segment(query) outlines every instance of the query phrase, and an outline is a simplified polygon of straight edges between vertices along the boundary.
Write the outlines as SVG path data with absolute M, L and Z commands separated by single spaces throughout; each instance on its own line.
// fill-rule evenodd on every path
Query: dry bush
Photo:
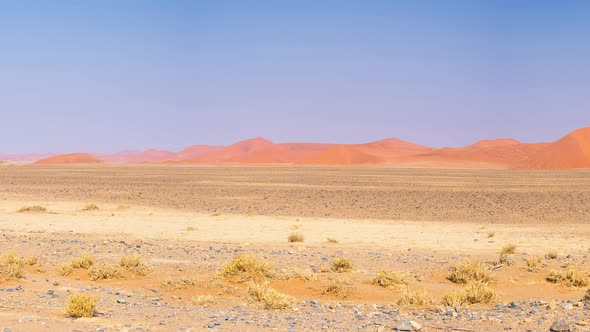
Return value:
M 318 276 L 315 272 L 310 269 L 298 269 L 293 272 L 293 276 L 294 278 L 298 278 L 305 281 L 313 281 L 318 280 Z
M 408 283 L 404 275 L 398 272 L 380 271 L 377 276 L 372 279 L 372 284 L 387 288 L 396 287 L 402 285 L 407 285 Z
M 92 211 L 99 210 L 99 207 L 95 204 L 90 203 L 85 205 L 81 208 L 81 211 Z
M 48 212 L 47 208 L 46 208 L 42 206 L 26 206 L 28 207 L 23 207 L 18 210 L 18 213 L 46 213 Z
M 10 252 L 0 256 L 0 275 L 3 279 L 7 280 L 14 279 L 22 278 L 22 274 L 24 265 L 24 260 L 20 256 L 13 252 Z
M 498 264 L 510 266 L 514 262 L 510 259 L 510 255 L 505 253 L 503 253 L 501 252 L 499 257 Z
M 266 309 L 285 309 L 293 305 L 294 299 L 290 296 L 279 292 L 265 284 L 252 283 L 248 288 L 248 295 L 253 301 L 262 303 Z
M 585 294 L 584 299 L 583 297 L 583 301 L 588 302 L 590 302 L 590 289 L 588 289 Z
M 528 259 L 527 258 L 526 264 L 527 262 L 528 271 L 532 272 L 538 270 L 541 263 L 541 258 L 539 257 L 532 257 Z
M 94 256 L 89 253 L 84 253 L 79 257 L 71 260 L 70 263 L 71 267 L 75 269 L 78 268 L 84 269 L 88 269 L 95 264 L 96 260 Z
M 121 277 L 121 272 L 118 265 L 108 264 L 103 262 L 99 262 L 92 265 L 88 270 L 88 274 L 93 281 L 102 280 L 107 280 L 115 278 Z
M 515 254 L 515 249 L 516 251 L 517 246 L 511 243 L 510 244 L 504 245 L 501 250 L 500 253 L 501 255 L 504 254 L 508 255 Z
M 246 256 L 242 254 L 237 254 L 234 259 L 222 267 L 220 273 L 224 278 L 233 277 L 237 277 L 237 282 L 243 282 L 251 280 L 258 280 L 266 278 L 271 278 L 275 276 L 273 264 L 267 261 L 262 260 L 253 255 Z
M 95 312 L 97 300 L 98 300 L 96 296 L 89 295 L 89 294 L 82 293 L 78 294 L 71 295 L 68 299 L 65 310 L 67 315 L 74 318 L 87 317 L 93 317 Z
M 348 259 L 344 257 L 340 257 L 338 258 L 337 258 L 332 261 L 331 270 L 339 273 L 352 271 L 353 267 L 353 266 L 352 262 Z
M 428 305 L 432 303 L 432 299 L 428 296 L 424 290 L 416 291 L 412 291 L 408 290 L 398 301 L 397 304 L 401 306 L 419 306 Z
M 303 242 L 304 240 L 304 238 L 302 234 L 298 232 L 294 232 L 290 234 L 288 238 L 288 242 Z
M 71 264 L 62 264 L 59 269 L 59 272 L 61 276 L 68 276 L 73 273 L 74 269 Z
M 558 252 L 556 251 L 551 251 L 546 255 L 548 259 L 557 259 L 559 256 Z
M 39 259 L 37 255 L 38 254 L 34 254 L 30 256 L 26 259 L 26 264 L 32 266 L 37 264 L 39 260 Z
M 120 260 L 119 265 L 125 269 L 135 274 L 143 276 L 147 275 L 152 272 L 152 268 L 150 265 L 143 263 L 140 255 L 136 253 L 128 255 L 123 255 Z
M 441 304 L 448 307 L 452 307 L 461 306 L 464 302 L 464 296 L 462 292 L 454 291 L 447 291 L 443 296 L 441 300 Z
M 336 239 L 331 237 L 328 237 L 327 240 L 327 242 L 332 243 L 338 243 L 340 242 Z
M 338 279 L 331 280 L 326 284 L 322 287 L 321 292 L 322 295 L 326 295 L 328 294 L 333 295 L 337 297 L 344 298 L 348 298 L 351 296 L 355 289 L 352 281 L 348 279 L 336 278 Z
M 488 304 L 496 300 L 497 298 L 496 292 L 485 283 L 481 282 L 473 282 L 466 286 L 463 292 L 463 302 L 471 304 L 483 303 Z
M 487 237 L 489 238 L 493 238 L 494 237 L 496 233 L 493 231 L 488 231 L 487 233 Z
M 466 284 L 470 282 L 490 282 L 494 277 L 485 263 L 480 261 L 476 261 L 464 260 L 457 266 L 452 267 L 450 270 L 450 274 L 448 278 L 452 283 Z
M 199 295 L 201 296 L 194 297 L 193 300 L 194 304 L 198 306 L 203 306 L 217 303 L 214 297 L 210 295 Z
M 580 273 L 576 266 L 571 266 L 564 271 L 551 271 L 549 276 L 546 279 L 547 281 L 564 285 L 570 287 L 587 287 L 590 283 L 587 277 Z

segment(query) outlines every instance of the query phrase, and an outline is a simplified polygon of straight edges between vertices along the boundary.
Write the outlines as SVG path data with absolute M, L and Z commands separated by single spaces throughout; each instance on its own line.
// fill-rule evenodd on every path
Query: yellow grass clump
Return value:
M 528 259 L 527 258 L 526 264 L 527 262 L 528 271 L 531 272 L 536 271 L 539 269 L 541 262 L 541 258 L 539 257 L 532 257 Z
M 496 233 L 493 231 L 488 231 L 487 233 L 487 237 L 489 238 L 493 238 L 494 237 Z
M 65 276 L 67 276 L 73 273 L 74 269 L 71 264 L 62 264 L 59 269 L 59 271 L 60 275 Z
M 585 287 L 589 286 L 590 282 L 586 276 L 579 272 L 576 266 L 572 266 L 563 271 L 551 271 L 549 276 L 545 279 L 550 282 L 561 284 L 565 286 L 572 287 Z
M 549 251 L 551 252 L 547 253 L 547 258 L 550 259 L 556 259 L 560 256 L 559 255 L 557 251 Z
M 332 261 L 331 270 L 339 273 L 352 271 L 353 267 L 353 266 L 352 262 L 348 259 L 344 257 L 340 257 L 338 258 L 337 258 Z
M 441 304 L 448 307 L 452 307 L 461 306 L 464 302 L 464 296 L 462 292 L 454 291 L 447 291 L 443 296 L 441 300 Z
M 331 295 L 342 298 L 347 298 L 351 296 L 354 291 L 354 286 L 352 281 L 348 279 L 338 278 L 337 279 L 331 280 L 322 287 L 321 292 L 322 295 Z
M 380 271 L 372 280 L 372 284 L 380 286 L 386 288 L 396 287 L 402 285 L 407 285 L 407 281 L 404 275 L 398 272 Z
M 23 207 L 18 210 L 18 213 L 46 213 L 48 212 L 47 208 L 46 208 L 42 206 L 26 206 L 28 207 Z
M 123 255 L 120 260 L 119 265 L 125 269 L 139 275 L 143 276 L 147 275 L 152 272 L 152 267 L 147 264 L 143 263 L 140 255 L 136 253 L 128 255 Z
M 203 306 L 212 304 L 216 303 L 216 301 L 214 297 L 210 295 L 199 295 L 201 296 L 194 297 L 193 300 L 194 304 L 198 306 Z
M 494 277 L 485 263 L 480 261 L 476 261 L 464 260 L 459 265 L 455 266 L 450 269 L 450 274 L 448 278 L 452 283 L 466 284 L 470 282 L 490 282 Z
M 271 278 L 275 275 L 274 271 L 274 267 L 272 263 L 260 259 L 253 255 L 245 256 L 247 255 L 239 254 L 234 257 L 234 259 L 222 267 L 220 273 L 224 278 L 233 277 L 237 277 L 237 282 L 243 282 L 251 280 L 258 280 L 266 278 Z
M 328 237 L 327 240 L 327 242 L 332 243 L 338 243 L 340 242 L 336 239 L 331 237 Z
M 22 274 L 24 265 L 24 260 L 20 256 L 13 252 L 10 252 L 0 256 L 0 275 L 3 279 L 7 280 L 14 279 L 22 278 Z
M 38 254 L 34 254 L 26 258 L 26 264 L 32 266 L 38 264 L 39 259 L 37 255 Z
M 85 205 L 81 208 L 81 211 L 92 211 L 99 210 L 99 207 L 95 204 L 90 203 Z
M 398 300 L 397 304 L 401 306 L 419 306 L 428 305 L 432 303 L 432 299 L 428 296 L 424 290 L 414 291 L 409 290 Z
M 463 295 L 463 302 L 471 304 L 483 303 L 488 304 L 496 300 L 497 298 L 496 292 L 486 283 L 480 282 L 474 282 L 467 285 L 464 290 Z
M 88 274 L 93 281 L 102 280 L 107 280 L 115 278 L 121 277 L 121 272 L 119 269 L 118 265 L 106 264 L 108 263 L 100 262 L 92 265 L 88 270 Z
M 502 247 L 500 254 L 505 254 L 510 255 L 515 253 L 517 246 L 511 243 Z
M 68 299 L 65 310 L 67 315 L 74 318 L 89 317 L 93 317 L 95 312 L 97 300 L 98 300 L 96 296 L 89 295 L 84 293 L 77 294 L 71 295 Z
M 590 302 L 590 290 L 589 288 L 586 292 L 585 297 L 584 295 L 583 301 L 588 302 Z
M 89 253 L 84 253 L 79 257 L 71 260 L 70 263 L 71 267 L 75 269 L 79 268 L 84 269 L 88 269 L 93 265 L 95 264 L 96 260 L 94 256 Z
M 290 234 L 288 238 L 288 242 L 303 242 L 304 240 L 304 238 L 302 234 L 298 232 L 294 232 Z
M 253 301 L 262 303 L 266 309 L 285 309 L 293 305 L 294 299 L 290 296 L 279 292 L 265 284 L 252 283 L 248 288 L 248 295 Z

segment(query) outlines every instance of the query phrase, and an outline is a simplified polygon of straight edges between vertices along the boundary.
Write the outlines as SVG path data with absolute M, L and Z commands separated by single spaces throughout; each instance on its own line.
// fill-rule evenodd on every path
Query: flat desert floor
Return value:
M 579 332 L 590 329 L 590 308 L 584 299 L 588 282 L 590 238 L 590 171 L 498 171 L 320 167 L 172 166 L 141 165 L 50 166 L 0 165 L 0 253 L 14 252 L 23 258 L 23 274 L 0 282 L 0 327 L 16 331 L 197 331 L 204 330 L 245 331 L 271 330 L 288 331 L 346 330 L 379 331 L 420 327 L 425 331 L 495 331 L 509 329 L 520 331 L 547 331 L 558 321 Z M 466 261 L 480 262 L 489 278 L 484 285 L 488 296 L 465 296 L 473 283 L 455 283 L 450 280 L 451 271 Z M 84 292 L 99 298 L 93 318 L 74 319 L 64 312 L 70 295 Z M 228 274 L 228 264 L 241 255 L 269 263 L 264 272 Z M 287 295 L 285 309 L 269 309 L 254 291 L 255 283 Z M 96 273 L 97 268 L 72 268 L 70 261 L 86 253 L 95 259 L 94 266 L 110 267 L 112 275 Z M 119 265 L 122 256 L 134 254 L 141 256 L 143 270 Z M 387 270 L 390 284 L 383 288 L 374 279 Z M 333 261 L 343 258 L 352 265 L 339 270 Z M 302 235 L 303 242 L 287 242 L 293 232 Z M 0 259 L 0 272 L 6 276 L 6 256 Z M 546 280 L 549 276 L 564 276 L 557 283 Z M 450 293 L 462 300 L 449 305 Z M 44 207 L 36 210 L 20 210 L 27 207 Z

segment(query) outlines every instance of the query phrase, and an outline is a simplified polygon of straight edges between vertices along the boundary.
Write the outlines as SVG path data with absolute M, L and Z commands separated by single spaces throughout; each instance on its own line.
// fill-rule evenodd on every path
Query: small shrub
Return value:
M 59 269 L 59 271 L 60 275 L 64 276 L 68 276 L 73 273 L 74 269 L 71 264 L 62 264 Z
M 588 289 L 585 294 L 584 299 L 583 297 L 583 301 L 588 302 L 590 302 L 590 289 Z
M 514 254 L 517 247 L 516 245 L 512 244 L 508 244 L 504 246 L 503 246 L 500 252 L 501 256 L 502 254 L 509 255 Z
M 232 261 L 222 267 L 220 273 L 224 277 L 238 277 L 237 282 L 243 282 L 251 280 L 256 280 L 266 278 L 271 278 L 275 275 L 273 271 L 274 267 L 272 263 L 260 259 L 253 255 L 247 256 L 241 254 L 237 254 Z
M 372 279 L 372 284 L 387 288 L 389 288 L 407 284 L 408 283 L 405 277 L 401 273 L 397 272 L 380 271 L 375 278 Z
M 120 277 L 121 273 L 117 265 L 108 264 L 103 262 L 93 264 L 88 270 L 88 273 L 92 281 L 103 280 L 107 280 Z
M 557 259 L 559 256 L 558 252 L 556 251 L 551 251 L 546 255 L 548 259 Z
M 464 302 L 464 298 L 463 293 L 455 291 L 447 291 L 443 296 L 441 300 L 441 304 L 448 307 L 452 307 L 461 306 Z
M 474 282 L 467 285 L 464 291 L 463 296 L 463 301 L 467 303 L 472 304 L 483 303 L 488 304 L 496 300 L 497 298 L 496 292 L 485 283 L 479 282 Z
M 139 275 L 144 276 L 150 273 L 152 271 L 152 267 L 142 262 L 140 255 L 136 253 L 128 255 L 123 255 L 120 260 L 119 265 L 125 269 Z
M 493 231 L 488 231 L 487 233 L 487 237 L 489 238 L 493 238 L 494 237 L 496 233 Z
M 340 242 L 336 239 L 331 237 L 328 237 L 327 240 L 327 242 L 332 243 L 338 243 Z
M 37 264 L 39 260 L 37 255 L 35 254 L 34 254 L 30 256 L 26 259 L 26 264 L 32 266 Z
M 216 303 L 216 301 L 214 297 L 210 295 L 199 295 L 201 296 L 194 297 L 193 300 L 194 304 L 199 306 L 203 306 L 212 304 Z
M 313 271 L 309 269 L 302 270 L 300 269 L 294 272 L 294 277 L 306 281 L 314 281 L 318 279 L 318 278 L 317 274 Z
M 526 264 L 527 262 L 528 271 L 531 272 L 536 271 L 538 270 L 541 263 L 541 258 L 539 257 L 532 257 L 528 259 L 527 258 Z
M 78 294 L 71 295 L 68 299 L 67 305 L 65 310 L 67 315 L 74 318 L 89 317 L 93 317 L 95 313 L 96 305 L 98 298 L 94 296 L 87 294 L 82 293 Z
M 303 242 L 304 240 L 304 238 L 302 234 L 298 232 L 293 232 L 295 233 L 291 233 L 288 238 L 288 242 Z
M 3 279 L 7 280 L 14 279 L 22 278 L 22 274 L 24 265 L 24 261 L 20 256 L 13 252 L 10 252 L 0 256 L 0 275 Z
M 498 262 L 500 264 L 509 266 L 512 265 L 513 261 L 510 259 L 510 255 L 505 253 L 500 253 L 499 259 Z
M 46 208 L 42 206 L 26 206 L 28 207 L 23 207 L 18 210 L 18 213 L 46 213 L 48 212 L 47 208 Z
M 476 261 L 464 260 L 457 266 L 452 267 L 450 270 L 450 274 L 448 278 L 452 283 L 466 284 L 470 282 L 488 282 L 492 280 L 493 276 L 486 264 L 480 261 Z
M 428 296 L 424 290 L 416 291 L 412 291 L 408 290 L 398 301 L 398 305 L 403 306 L 419 306 L 428 305 L 432 303 L 432 299 Z
M 551 271 L 549 276 L 546 279 L 547 281 L 564 285 L 570 287 L 586 287 L 590 284 L 588 278 L 580 273 L 575 266 L 571 266 L 564 271 Z
M 332 261 L 331 270 L 339 273 L 352 271 L 353 267 L 353 266 L 352 262 L 348 259 L 344 257 L 340 257 L 338 258 L 337 258 Z
M 294 299 L 290 296 L 279 292 L 272 288 L 266 285 L 256 283 L 252 283 L 248 288 L 248 294 L 250 298 L 254 301 L 262 303 L 266 309 L 284 309 L 290 307 L 294 303 Z
M 99 207 L 97 205 L 93 204 L 85 204 L 81 209 L 81 211 L 92 211 L 99 210 Z
M 321 290 L 321 295 L 327 295 L 329 294 L 338 297 L 343 298 L 347 298 L 351 296 L 354 290 L 354 286 L 351 280 L 339 278 L 332 280 L 325 284 Z
M 80 257 L 73 259 L 72 259 L 70 263 L 72 268 L 77 269 L 75 268 L 88 269 L 94 265 L 96 261 L 94 256 L 93 256 L 89 253 L 85 253 L 80 256 Z

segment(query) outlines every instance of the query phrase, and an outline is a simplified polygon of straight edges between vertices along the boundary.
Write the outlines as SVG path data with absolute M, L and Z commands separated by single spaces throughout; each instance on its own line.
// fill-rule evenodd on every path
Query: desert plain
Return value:
M 241 166 L 99 164 L 95 165 L 0 165 L 0 249 L 3 278 L 0 284 L 0 326 L 6 331 L 292 331 L 388 331 L 392 330 L 455 331 L 586 331 L 590 330 L 590 297 L 587 293 L 590 249 L 590 170 L 462 170 L 373 167 Z M 87 294 L 97 299 L 92 317 L 74 318 L 65 308 L 75 294 Z M 71 264 L 84 256 L 89 264 Z M 8 270 L 7 265 L 20 267 L 19 273 Z

